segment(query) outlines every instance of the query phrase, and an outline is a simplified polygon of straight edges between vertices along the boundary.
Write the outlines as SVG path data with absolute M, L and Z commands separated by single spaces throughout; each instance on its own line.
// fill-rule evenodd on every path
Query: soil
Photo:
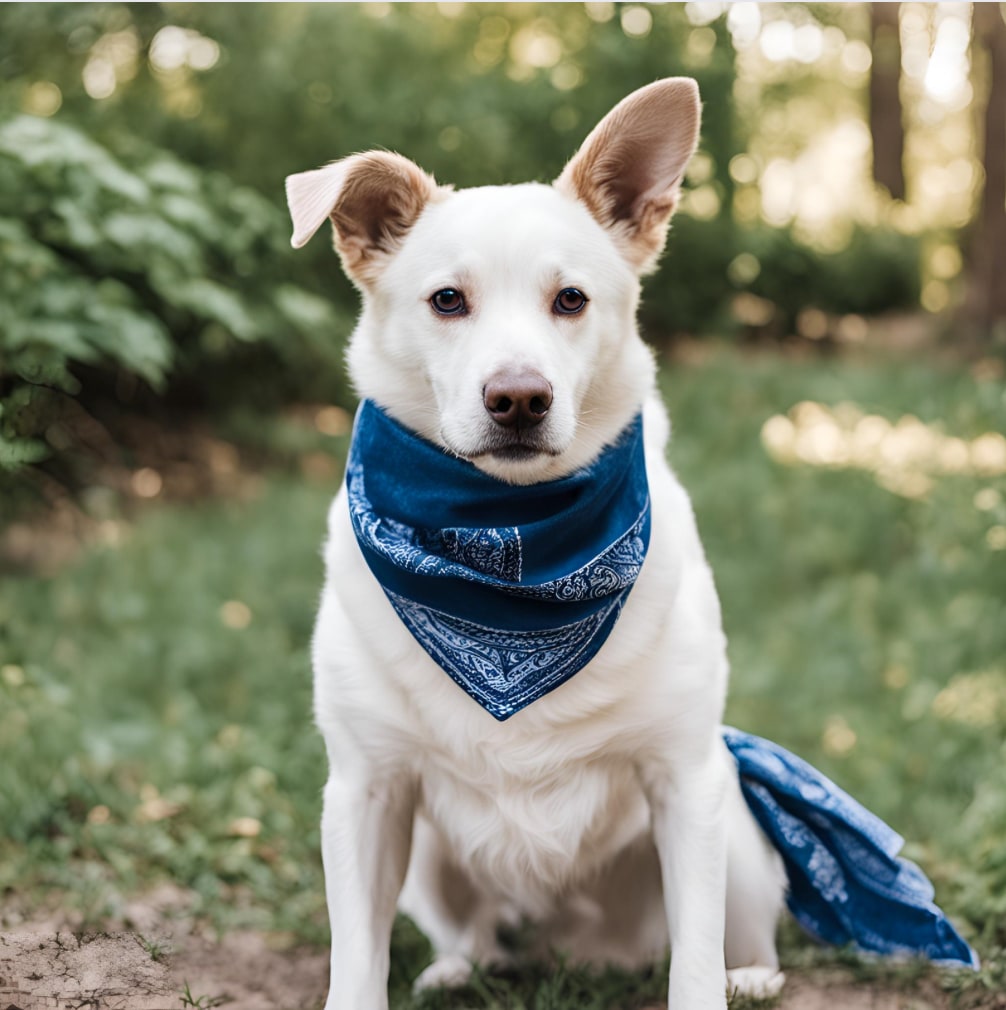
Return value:
M 22 932 L 0 935 L 1 1010 L 14 1006 L 22 1010 L 176 1010 L 186 1007 L 225 1007 L 229 1010 L 314 1010 L 322 1005 L 327 979 L 327 957 L 318 951 L 273 950 L 266 936 L 238 931 L 219 941 L 193 936 L 162 949 L 160 941 L 130 933 L 78 937 L 71 933 L 45 934 Z
M 208 422 L 192 417 L 163 422 L 136 414 L 122 415 L 111 432 L 77 405 L 70 402 L 57 427 L 71 450 L 42 465 L 27 467 L 17 473 L 0 527 L 0 569 L 51 576 L 75 560 L 87 545 L 117 543 L 129 532 L 129 519 L 149 504 L 163 502 L 199 502 L 220 498 L 246 500 L 256 497 L 263 487 L 263 453 L 244 452 L 219 436 Z M 288 412 L 301 427 L 307 425 L 311 408 Z M 309 480 L 311 457 L 299 460 Z M 330 456 L 325 458 L 334 471 L 336 465 Z
M 324 951 L 290 947 L 283 937 L 249 931 L 235 931 L 220 939 L 199 928 L 185 913 L 186 895 L 177 889 L 165 887 L 126 906 L 122 922 L 111 924 L 108 932 L 82 934 L 62 927 L 58 921 L 27 923 L 0 935 L 0 1010 L 142 1010 L 182 1010 L 186 1007 L 223 1007 L 229 1010 L 316 1010 L 324 1002 L 329 962 Z
M 863 983 L 855 984 L 830 978 L 819 973 L 808 975 L 797 975 L 790 972 L 777 1010 L 944 1010 L 952 1005 L 949 997 L 942 993 L 905 992 Z
M 51 929 L 51 924 L 22 925 L 15 931 L 0 934 L 0 1010 L 183 1010 L 188 1007 L 234 1010 L 321 1010 L 328 976 L 326 952 L 285 946 L 280 938 L 248 931 L 237 931 L 219 939 L 206 934 L 179 915 L 178 894 L 164 889 L 126 909 L 132 930 L 85 935 Z M 951 997 L 925 982 L 910 991 L 854 980 L 848 972 L 836 970 L 791 971 L 777 1010 L 951 1010 Z M 993 994 L 981 1007 L 1006 1008 Z

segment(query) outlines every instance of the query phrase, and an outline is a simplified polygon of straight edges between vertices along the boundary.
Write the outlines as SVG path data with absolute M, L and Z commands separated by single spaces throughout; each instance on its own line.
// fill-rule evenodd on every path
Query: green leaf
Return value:
M 169 333 L 159 321 L 127 307 L 98 302 L 94 302 L 86 311 L 86 319 L 95 325 L 89 329 L 91 344 L 112 359 L 119 358 L 129 363 L 131 369 L 156 387 L 162 386 L 173 355 Z
M 0 436 L 0 469 L 10 472 L 17 470 L 24 466 L 40 462 L 51 455 L 51 450 L 44 442 L 36 439 L 17 439 L 13 441 L 9 441 Z
M 263 335 L 258 324 L 245 306 L 245 301 L 235 292 L 208 278 L 194 278 L 177 285 L 172 293 L 172 300 L 176 305 L 183 306 L 199 317 L 216 321 L 240 340 L 251 341 L 260 339 Z

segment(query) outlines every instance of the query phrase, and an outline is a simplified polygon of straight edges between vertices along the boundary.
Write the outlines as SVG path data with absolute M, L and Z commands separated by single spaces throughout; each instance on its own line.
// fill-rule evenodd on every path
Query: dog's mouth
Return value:
M 561 454 L 561 450 L 537 432 L 524 431 L 505 434 L 501 433 L 495 434 L 479 445 L 471 448 L 449 447 L 454 454 L 473 463 L 482 459 L 490 458 L 498 462 L 509 464 L 531 462 L 543 456 L 556 457 Z
M 529 462 L 543 456 L 556 457 L 560 455 L 562 451 L 545 442 L 531 441 L 514 439 L 503 444 L 492 444 L 484 446 L 469 454 L 468 458 L 472 461 L 488 457 L 500 462 L 511 463 Z
M 540 448 L 520 442 L 516 442 L 509 445 L 490 450 L 487 454 L 502 462 L 520 462 L 533 459 L 544 453 L 551 455 L 556 454 Z

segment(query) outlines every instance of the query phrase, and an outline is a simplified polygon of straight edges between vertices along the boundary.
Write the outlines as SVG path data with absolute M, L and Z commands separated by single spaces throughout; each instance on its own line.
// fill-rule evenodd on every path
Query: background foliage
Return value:
M 918 241 L 883 226 L 859 229 L 843 249 L 826 254 L 789 230 L 736 219 L 731 165 L 757 127 L 735 113 L 736 53 L 725 18 L 711 20 L 698 51 L 683 4 L 636 9 L 644 20 L 628 31 L 612 5 L 458 5 L 248 5 L 239 12 L 225 5 L 9 4 L 0 8 L 0 119 L 6 119 L 0 143 L 0 230 L 7 262 L 0 333 L 0 471 L 62 452 L 61 476 L 87 443 L 72 418 L 96 413 L 104 423 L 153 388 L 167 405 L 262 409 L 290 399 L 350 402 L 349 392 L 334 377 L 356 302 L 326 242 L 318 240 L 295 261 L 284 240 L 283 177 L 364 148 L 401 150 L 446 181 L 461 185 L 553 179 L 589 128 L 628 91 L 660 76 L 689 73 L 699 79 L 705 106 L 702 150 L 693 179 L 705 200 L 684 206 L 664 271 L 648 285 L 643 317 L 651 337 L 730 332 L 789 334 L 806 308 L 837 314 L 913 306 L 919 298 Z M 756 298 L 746 315 L 733 313 L 730 289 Z
M 19 116 L 0 126 L 0 250 L 5 266 L 0 282 L 0 342 L 8 388 L 0 404 L 0 469 L 42 459 L 52 450 L 72 446 L 75 414 L 67 398 L 83 394 L 88 404 L 104 393 L 130 400 L 138 380 L 159 393 L 171 382 L 174 395 L 211 399 L 219 410 L 236 396 L 274 407 L 292 394 L 311 391 L 309 362 L 337 377 L 341 366 L 329 335 L 345 322 L 330 303 L 283 280 L 283 221 L 277 209 L 254 190 L 236 186 L 220 175 L 196 169 L 163 151 L 135 144 L 130 168 L 77 129 L 40 118 Z M 242 373 L 240 389 L 226 381 L 236 369 Z

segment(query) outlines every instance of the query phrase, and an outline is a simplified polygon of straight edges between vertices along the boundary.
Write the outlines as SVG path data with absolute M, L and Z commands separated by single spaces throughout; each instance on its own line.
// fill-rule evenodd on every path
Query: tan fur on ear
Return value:
M 386 259 L 397 247 L 439 188 L 434 179 L 405 157 L 388 152 L 370 152 L 351 156 L 320 169 L 291 176 L 286 180 L 288 203 L 294 226 L 292 245 L 301 248 L 327 218 L 331 220 L 334 230 L 334 244 L 342 259 L 344 269 L 351 279 L 365 285 L 376 279 Z
M 700 106 L 697 83 L 689 78 L 667 78 L 640 89 L 623 99 L 593 130 L 555 183 L 556 188 L 583 202 L 598 222 L 608 229 L 630 263 L 642 274 L 653 269 L 665 242 L 668 222 L 675 209 L 685 168 L 698 143 Z

